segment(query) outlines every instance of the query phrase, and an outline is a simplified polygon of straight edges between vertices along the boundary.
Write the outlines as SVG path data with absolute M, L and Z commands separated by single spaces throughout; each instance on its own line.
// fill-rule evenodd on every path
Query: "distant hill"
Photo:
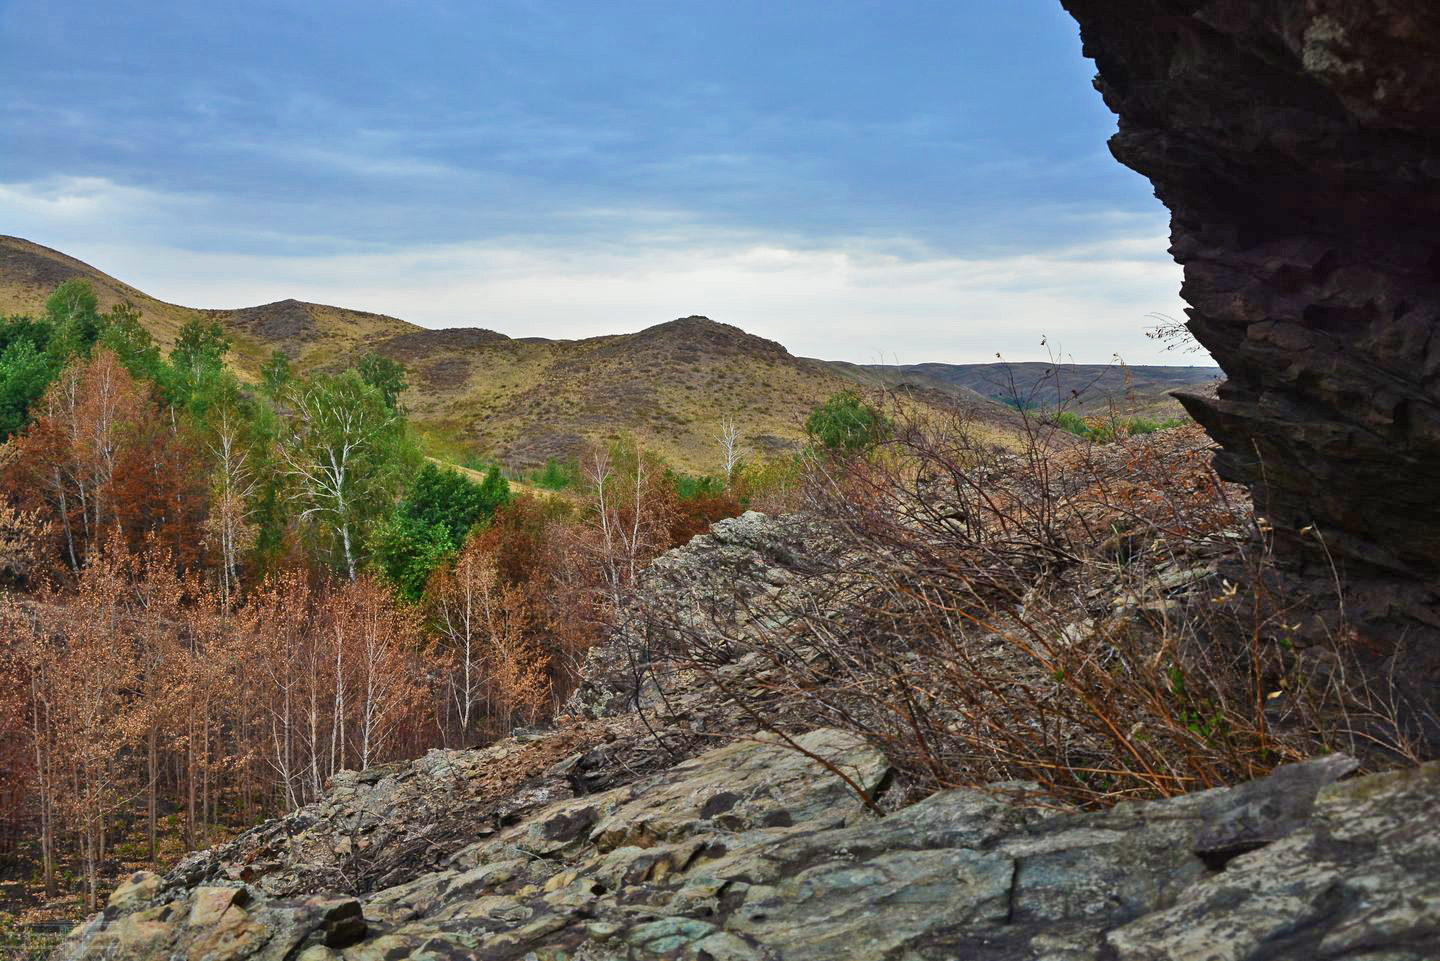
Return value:
M 815 405 L 845 387 L 907 387 L 924 402 L 961 402 L 1002 431 L 1012 423 L 1011 412 L 994 400 L 1005 380 L 994 365 L 865 366 L 795 357 L 780 344 L 702 317 L 685 317 L 636 332 L 574 340 L 515 338 L 482 328 L 427 329 L 386 315 L 291 300 L 234 310 L 201 309 L 165 303 L 74 258 L 19 238 L 0 237 L 0 313 L 38 313 L 49 293 L 62 281 L 80 276 L 94 287 L 104 308 L 127 299 L 142 310 L 142 321 L 166 348 L 186 321 L 194 317 L 218 320 L 235 340 L 234 364 L 243 376 L 253 377 L 273 349 L 284 350 L 300 372 L 341 369 L 371 349 L 406 363 L 411 387 L 402 398 L 416 422 L 449 457 L 467 450 L 518 468 L 573 454 L 583 443 L 629 432 L 686 471 L 716 470 L 719 459 L 717 436 L 723 419 L 734 418 L 750 453 L 773 454 L 798 447 L 804 417 Z M 1192 368 L 1131 368 L 1149 401 L 1173 404 L 1159 392 L 1205 379 Z M 1064 373 L 1064 384 L 1082 386 L 1099 377 L 1106 391 L 1093 387 L 1083 395 L 1090 405 L 1124 376 L 1112 370 L 1086 367 Z M 1028 383 L 1037 365 L 1012 365 Z
M 55 250 L 16 237 L 0 236 L 0 314 L 39 312 L 48 294 L 63 281 L 79 278 L 91 283 L 104 310 L 126 299 L 142 310 L 142 321 L 161 344 L 168 349 L 184 322 L 196 317 L 219 320 L 236 341 L 232 362 L 244 372 L 253 374 L 274 347 L 282 348 L 302 367 L 317 366 L 384 339 L 423 328 L 398 319 L 372 313 L 288 300 L 266 305 L 235 310 L 212 310 L 181 306 L 163 302 L 83 262 Z
M 1184 411 L 1168 394 L 1172 390 L 1206 391 L 1222 378 L 1219 368 L 1212 366 L 1155 366 L 1067 364 L 1023 362 L 957 365 L 930 362 L 911 365 L 871 365 L 865 368 L 887 382 L 914 380 L 929 385 L 937 385 L 1008 404 L 1029 403 L 1040 409 L 1055 410 L 1059 405 L 1078 412 L 1098 414 L 1112 410 L 1156 416 L 1178 416 Z

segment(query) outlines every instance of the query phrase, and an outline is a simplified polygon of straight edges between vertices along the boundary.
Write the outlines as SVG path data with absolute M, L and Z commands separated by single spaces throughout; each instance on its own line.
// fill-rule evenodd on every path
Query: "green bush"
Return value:
M 1043 405 L 1036 401 L 1012 395 L 997 395 L 992 396 L 998 401 L 1008 407 L 1019 412 L 1035 412 L 1040 411 Z
M 457 551 L 461 543 L 453 538 L 448 528 L 442 524 L 426 524 L 413 517 L 398 513 L 386 519 L 374 530 L 372 543 L 375 562 L 403 598 L 414 601 L 421 597 L 433 571 Z
M 1066 431 L 1080 437 L 1091 438 L 1094 431 L 1082 416 L 1070 411 L 1062 411 L 1055 416 L 1054 421 L 1057 426 Z
M 1119 437 L 1150 434 L 1156 431 L 1182 426 L 1187 422 L 1183 417 L 1157 421 L 1139 417 L 1115 420 L 1087 419 L 1072 411 L 1062 411 L 1053 418 L 1053 424 L 1068 432 L 1096 443 L 1110 443 Z
M 56 371 L 52 358 L 30 339 L 18 337 L 0 352 L 0 443 L 29 424 L 29 408 L 44 392 Z
M 489 518 L 511 500 L 509 486 L 497 467 L 491 467 L 481 483 L 475 483 L 454 469 L 440 467 L 428 461 L 418 472 L 400 505 L 398 512 L 425 527 L 438 525 L 444 528 L 454 542 L 463 542 L 465 536 L 476 523 Z
M 532 486 L 554 491 L 561 491 L 579 486 L 580 479 L 578 466 L 572 461 L 562 462 L 550 457 L 544 468 L 533 470 L 523 477 L 524 482 Z
M 871 449 L 888 435 L 890 428 L 889 422 L 877 408 L 865 402 L 856 391 L 847 389 L 836 394 L 812 411 L 805 423 L 805 429 L 812 442 L 835 454 L 859 453 Z
M 667 468 L 666 478 L 678 498 L 683 501 L 719 496 L 725 493 L 726 484 L 723 478 L 707 475 L 690 475 Z
M 394 512 L 375 531 L 373 548 L 376 562 L 401 595 L 411 600 L 419 599 L 434 569 L 459 550 L 473 527 L 487 522 L 512 499 L 509 486 L 497 467 L 491 467 L 480 484 L 473 482 L 454 469 L 442 468 L 427 462 L 417 473 L 405 497 L 397 504 Z

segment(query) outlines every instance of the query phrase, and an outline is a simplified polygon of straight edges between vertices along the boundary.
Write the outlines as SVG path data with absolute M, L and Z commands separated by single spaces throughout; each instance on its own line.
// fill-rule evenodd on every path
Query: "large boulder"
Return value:
M 1120 121 L 1110 148 L 1120 161 L 1147 176 L 1172 214 L 1172 254 L 1184 266 L 1190 328 L 1230 378 L 1213 398 L 1181 398 L 1223 448 L 1217 462 L 1223 476 L 1252 485 L 1257 505 L 1274 526 L 1277 552 L 1301 585 L 1331 592 L 1340 581 L 1360 652 L 1436 707 L 1440 681 L 1440 323 L 1440 7 L 1432 0 L 1061 0 L 1080 23 L 1085 50 L 1099 66 L 1098 88 Z

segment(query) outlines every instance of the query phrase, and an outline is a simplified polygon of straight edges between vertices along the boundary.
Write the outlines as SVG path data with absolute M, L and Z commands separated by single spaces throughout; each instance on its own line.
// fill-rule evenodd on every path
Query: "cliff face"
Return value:
M 1184 265 L 1190 329 L 1229 375 L 1214 399 L 1181 398 L 1223 448 L 1218 460 L 1223 476 L 1253 485 L 1258 510 L 1274 524 L 1281 557 L 1301 579 L 1344 579 L 1360 648 L 1408 679 L 1434 703 L 1440 681 L 1440 266 L 1440 7 L 1431 0 L 1061 0 L 1080 24 L 1086 52 L 1099 65 L 1098 87 L 1120 122 L 1110 148 L 1120 161 L 1147 176 L 1172 214 L 1172 254 Z

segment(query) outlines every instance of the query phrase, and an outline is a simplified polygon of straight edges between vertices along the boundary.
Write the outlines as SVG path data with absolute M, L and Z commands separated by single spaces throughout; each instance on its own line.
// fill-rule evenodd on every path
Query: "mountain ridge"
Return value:
M 796 356 L 780 343 L 696 314 L 665 321 L 635 331 L 569 340 L 533 336 L 513 337 L 483 326 L 426 328 L 389 315 L 288 298 L 255 306 L 224 309 L 187 307 L 162 301 L 74 257 L 21 238 L 0 235 L 0 313 L 38 312 L 53 287 L 75 277 L 91 283 L 103 309 L 127 299 L 141 309 L 141 321 L 167 349 L 184 323 L 193 318 L 219 322 L 235 342 L 231 361 L 243 378 L 254 379 L 273 349 L 283 350 L 300 373 L 343 369 L 371 350 L 405 363 L 410 385 L 402 399 L 435 448 L 458 460 L 467 455 L 490 457 L 516 469 L 571 456 L 587 442 L 604 441 L 628 432 L 685 471 L 715 471 L 723 421 L 734 420 L 748 453 L 770 457 L 798 447 L 804 440 L 803 422 L 810 409 L 844 388 L 908 389 L 926 403 L 961 404 L 1001 434 L 1016 429 L 1013 413 L 970 378 L 950 370 L 988 365 L 861 365 Z M 1143 408 L 1178 414 L 1178 405 L 1157 393 L 1165 387 L 1191 384 L 1193 377 L 1147 377 Z

